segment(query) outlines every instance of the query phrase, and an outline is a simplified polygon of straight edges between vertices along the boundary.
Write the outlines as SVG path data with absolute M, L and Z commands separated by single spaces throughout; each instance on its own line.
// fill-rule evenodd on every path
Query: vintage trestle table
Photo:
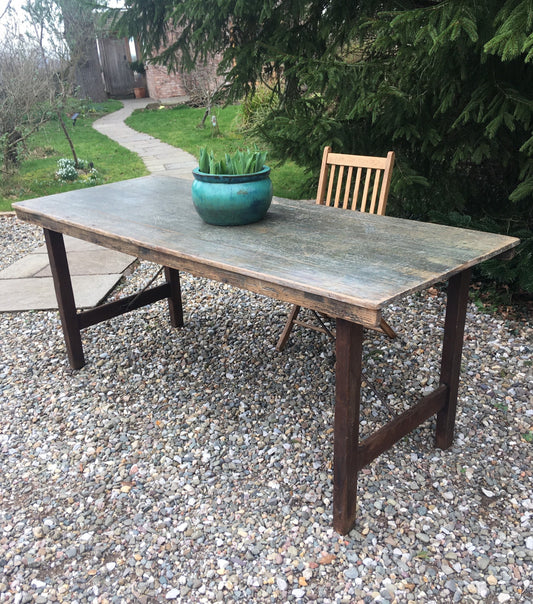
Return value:
M 334 430 L 333 526 L 341 535 L 350 531 L 355 521 L 358 471 L 431 416 L 436 415 L 436 446 L 444 449 L 452 445 L 471 266 L 513 248 L 519 241 L 510 237 L 394 218 L 333 209 L 302 201 L 274 200 L 265 220 L 243 227 L 218 227 L 205 224 L 193 209 L 189 181 L 160 176 L 150 176 L 21 202 L 14 205 L 18 218 L 43 226 L 70 364 L 74 368 L 82 368 L 84 359 L 80 329 L 164 298 L 168 298 L 172 326 L 183 326 L 179 271 L 213 279 L 290 303 L 294 303 L 336 317 L 336 384 Z M 359 421 L 363 328 L 379 326 L 382 309 L 395 299 L 448 279 L 446 312 L 439 386 L 385 426 L 359 442 Z M 63 240 L 63 233 L 154 262 L 165 267 L 165 283 L 129 297 L 87 310 L 77 312 Z

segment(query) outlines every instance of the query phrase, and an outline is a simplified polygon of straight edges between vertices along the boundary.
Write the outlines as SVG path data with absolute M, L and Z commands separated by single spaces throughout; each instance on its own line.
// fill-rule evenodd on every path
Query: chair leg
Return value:
M 276 346 L 276 350 L 281 351 L 285 348 L 287 342 L 293 326 L 294 322 L 297 317 L 301 307 L 297 305 L 293 305 L 288 317 L 283 331 L 278 341 Z
M 389 338 L 393 339 L 397 337 L 397 334 L 391 326 L 382 318 L 380 323 L 380 327 L 381 329 Z
M 298 323 L 309 328 L 328 334 L 333 340 L 336 336 L 328 330 L 325 326 L 321 329 L 312 325 L 304 323 L 300 323 L 296 320 L 301 309 L 301 307 L 294 304 L 288 317 L 283 331 L 276 345 L 276 350 L 281 352 L 285 348 L 294 324 Z M 394 339 L 398 337 L 394 329 L 382 318 L 380 322 L 379 329 L 389 337 L 389 338 Z

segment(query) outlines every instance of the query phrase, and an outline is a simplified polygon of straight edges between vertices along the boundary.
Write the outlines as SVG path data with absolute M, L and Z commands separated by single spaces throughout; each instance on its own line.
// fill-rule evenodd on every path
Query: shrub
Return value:
M 57 163 L 57 168 L 56 175 L 59 180 L 67 182 L 72 182 L 76 181 L 78 177 L 78 172 L 74 160 L 65 158 L 60 158 Z
M 253 94 L 249 94 L 244 100 L 240 107 L 239 113 L 239 117 L 241 121 L 241 127 L 244 131 L 252 129 L 262 122 L 270 113 L 270 112 L 278 107 L 279 103 L 279 96 L 273 91 L 263 85 L 257 87 Z

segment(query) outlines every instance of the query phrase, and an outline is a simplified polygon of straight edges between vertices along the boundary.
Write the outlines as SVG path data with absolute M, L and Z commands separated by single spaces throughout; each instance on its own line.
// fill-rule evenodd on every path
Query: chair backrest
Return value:
M 317 194 L 317 204 L 343 208 L 384 215 L 386 207 L 394 161 L 394 152 L 390 151 L 385 158 L 378 157 L 331 153 L 331 147 L 326 146 L 324 150 Z

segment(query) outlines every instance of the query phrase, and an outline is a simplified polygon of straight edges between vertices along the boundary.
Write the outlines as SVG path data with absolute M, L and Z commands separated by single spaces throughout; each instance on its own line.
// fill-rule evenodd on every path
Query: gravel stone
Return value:
M 172 330 L 163 301 L 82 331 L 87 366 L 76 372 L 69 368 L 57 312 L 1 313 L 0 317 L 0 602 L 145 603 L 172 601 L 181 603 L 317 601 L 324 604 L 384 602 L 533 602 L 532 514 L 533 334 L 531 316 L 488 314 L 469 304 L 455 439 L 446 452 L 433 447 L 435 424 L 431 419 L 359 473 L 357 526 L 344 537 L 332 530 L 332 433 L 334 413 L 335 349 L 325 336 L 296 327 L 286 350 L 280 354 L 274 348 L 288 311 L 287 305 L 224 285 L 182 274 L 185 327 Z M 369 331 L 364 344 L 364 376 L 361 427 L 362 437 L 415 402 L 424 388 L 433 388 L 438 381 L 445 292 L 438 286 L 390 305 L 385 316 L 400 334 L 394 341 Z M 43 243 L 40 230 L 3 214 L 0 218 L 0 270 Z M 139 291 L 158 270 L 153 264 L 140 261 L 109 299 Z

